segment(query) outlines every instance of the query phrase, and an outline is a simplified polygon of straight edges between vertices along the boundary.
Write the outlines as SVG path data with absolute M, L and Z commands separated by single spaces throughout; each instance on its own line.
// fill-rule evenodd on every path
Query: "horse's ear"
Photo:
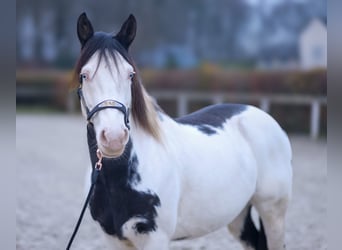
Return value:
M 123 46 L 127 51 L 128 49 L 135 37 L 136 33 L 137 25 L 135 17 L 131 14 L 130 15 L 126 21 L 123 24 L 120 30 L 116 35 L 115 37 Z
M 84 12 L 79 16 L 77 23 L 77 34 L 82 48 L 89 39 L 90 38 L 93 36 L 94 32 L 93 28 L 91 23 Z

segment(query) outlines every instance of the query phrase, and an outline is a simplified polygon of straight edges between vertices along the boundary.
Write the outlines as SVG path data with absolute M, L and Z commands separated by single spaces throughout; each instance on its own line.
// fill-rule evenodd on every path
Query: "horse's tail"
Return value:
M 259 222 L 260 226 L 259 231 L 256 227 L 252 219 L 251 214 L 251 210 L 252 206 L 250 205 L 248 208 L 248 212 L 247 212 L 243 227 L 241 232 L 240 239 L 242 241 L 247 245 L 252 247 L 256 250 L 268 250 L 267 245 L 266 237 L 263 224 L 261 219 L 259 216 Z

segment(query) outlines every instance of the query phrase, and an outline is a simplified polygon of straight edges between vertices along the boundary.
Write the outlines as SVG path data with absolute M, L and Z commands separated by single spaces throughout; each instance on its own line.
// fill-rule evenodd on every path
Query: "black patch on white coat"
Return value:
M 136 232 L 142 234 L 151 232 L 156 230 L 157 226 L 155 220 L 157 214 L 156 207 L 160 206 L 160 200 L 158 196 L 150 191 L 144 192 L 136 190 L 132 187 L 141 181 L 140 176 L 137 171 L 139 163 L 136 154 L 131 157 L 132 148 L 132 144 L 130 140 L 121 158 L 115 159 L 104 158 L 102 170 L 100 172 L 89 203 L 91 215 L 94 220 L 98 221 L 101 226 L 106 233 L 111 235 L 116 236 L 120 239 L 125 239 L 122 233 L 122 226 L 130 219 L 134 217 L 142 217 L 144 222 L 140 222 L 135 225 Z
M 181 241 L 189 239 L 191 237 L 183 236 L 185 237 L 181 237 L 173 239 L 171 240 L 173 241 Z
M 192 125 L 198 128 L 202 132 L 208 135 L 212 135 L 216 133 L 216 128 L 222 128 L 223 123 L 228 119 L 232 118 L 234 116 L 239 114 L 247 109 L 247 105 L 237 104 L 219 104 L 215 105 L 212 105 L 204 108 L 185 116 L 176 119 L 177 123 L 186 124 Z
M 209 126 L 210 125 L 203 124 L 201 125 L 197 125 L 198 130 L 199 130 L 208 135 L 211 135 L 216 133 L 216 130 Z

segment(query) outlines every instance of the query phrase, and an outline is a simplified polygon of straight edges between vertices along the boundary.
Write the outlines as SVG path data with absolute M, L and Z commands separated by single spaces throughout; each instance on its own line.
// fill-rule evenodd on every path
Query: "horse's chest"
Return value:
M 156 207 L 160 205 L 160 201 L 158 196 L 149 191 L 145 192 L 136 190 L 133 187 L 131 173 L 128 171 L 116 169 L 116 171 L 103 171 L 101 172 L 94 188 L 94 190 L 90 200 L 90 211 L 94 220 L 98 221 L 101 226 L 106 233 L 121 238 L 126 238 L 122 231 L 122 225 L 132 218 L 137 217 L 141 219 L 139 223 L 136 223 L 134 227 L 137 233 L 147 233 L 156 230 L 156 225 L 155 218 L 157 215 Z

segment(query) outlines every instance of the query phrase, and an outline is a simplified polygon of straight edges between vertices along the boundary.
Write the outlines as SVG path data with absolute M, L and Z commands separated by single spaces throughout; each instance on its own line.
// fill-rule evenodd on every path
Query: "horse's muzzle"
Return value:
M 112 130 L 108 128 L 104 128 L 100 133 L 98 146 L 101 151 L 105 157 L 114 158 L 119 157 L 124 151 L 126 145 L 128 141 L 129 137 L 128 129 L 127 128 L 117 131 Z

